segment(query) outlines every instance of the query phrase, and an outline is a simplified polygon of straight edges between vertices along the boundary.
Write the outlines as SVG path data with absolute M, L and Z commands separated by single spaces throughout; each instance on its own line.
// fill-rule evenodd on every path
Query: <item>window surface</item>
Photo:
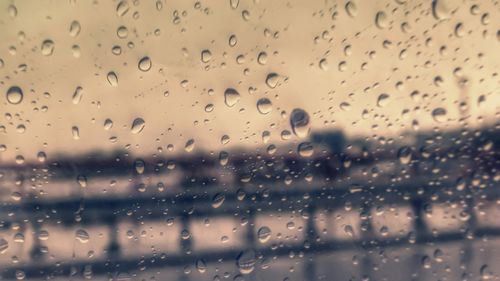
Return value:
M 218 0 L 98 0 L 34 1 L 0 0 L 0 280 L 254 280 L 306 281 L 324 280 L 500 280 L 500 76 L 500 3 L 492 0 Z

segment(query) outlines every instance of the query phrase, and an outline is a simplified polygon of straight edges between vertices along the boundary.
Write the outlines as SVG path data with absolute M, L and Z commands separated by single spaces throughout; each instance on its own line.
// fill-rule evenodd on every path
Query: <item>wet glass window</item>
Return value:
M 0 0 L 0 280 L 82 280 L 283 281 L 500 280 L 500 245 L 500 2 L 491 0 L 140 0 L 44 0 L 36 1 Z

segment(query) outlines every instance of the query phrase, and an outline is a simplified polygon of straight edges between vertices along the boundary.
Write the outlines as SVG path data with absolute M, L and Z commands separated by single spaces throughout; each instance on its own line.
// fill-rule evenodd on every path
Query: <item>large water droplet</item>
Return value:
M 150 70 L 152 66 L 152 64 L 151 60 L 148 56 L 144 56 L 146 57 L 141 58 L 138 64 L 138 67 L 141 71 L 146 72 Z
M 272 108 L 272 104 L 270 100 L 266 98 L 262 98 L 257 101 L 257 107 L 258 111 L 262 114 L 267 114 L 271 112 Z
M 229 107 L 233 107 L 240 100 L 240 96 L 239 92 L 232 88 L 227 88 L 224 93 L 225 104 Z
M 141 118 L 135 118 L 131 126 L 131 131 L 133 134 L 137 134 L 141 132 L 144 129 L 145 125 L 145 121 Z
M 410 147 L 406 146 L 402 147 L 398 150 L 398 158 L 400 162 L 400 163 L 405 164 L 405 165 L 410 163 L 412 158 L 412 151 Z
M 239 0 L 229 0 L 230 4 L 230 7 L 233 9 L 237 9 L 239 5 Z
M 350 17 L 355 17 L 357 13 L 357 7 L 354 1 L 348 1 L 345 6 L 345 9 L 347 13 Z
M 379 95 L 377 101 L 377 106 L 382 107 L 384 107 L 389 104 L 390 100 L 390 95 L 386 94 L 387 93 L 383 93 Z
M 198 259 L 196 262 L 196 267 L 198 271 L 198 272 L 202 273 L 206 272 L 207 268 L 206 262 L 202 259 Z
M 124 0 L 119 2 L 116 8 L 116 12 L 119 17 L 124 16 L 129 10 L 129 6 L 127 1 Z
M 18 104 L 22 102 L 23 98 L 23 93 L 22 89 L 16 86 L 13 86 L 9 88 L 6 94 L 6 98 L 9 103 L 12 104 Z
M 79 128 L 77 126 L 73 126 L 72 129 L 72 136 L 74 140 L 76 140 L 80 139 Z
M 290 116 L 290 124 L 293 132 L 297 137 L 302 138 L 306 138 L 310 131 L 310 119 L 308 113 L 302 109 L 298 108 L 297 108 L 292 111 L 292 112 Z

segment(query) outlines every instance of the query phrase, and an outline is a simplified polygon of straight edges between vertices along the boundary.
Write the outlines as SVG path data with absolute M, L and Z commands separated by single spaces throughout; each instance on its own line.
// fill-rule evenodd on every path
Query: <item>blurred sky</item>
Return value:
M 499 9 L 487 1 L 441 1 L 433 14 L 431 1 L 351 1 L 349 14 L 345 7 L 349 1 L 241 0 L 235 9 L 228 1 L 128 1 L 125 15 L 117 13 L 118 1 L 4 1 L 0 2 L 0 113 L 0 145 L 6 146 L 0 154 L 1 162 L 12 162 L 18 154 L 33 160 L 40 150 L 50 156 L 58 153 L 79 154 L 94 150 L 124 149 L 129 143 L 132 154 L 150 155 L 172 143 L 176 151 L 183 152 L 186 140 L 195 139 L 196 149 L 222 150 L 221 138 L 225 133 L 232 139 L 227 146 L 262 147 L 261 134 L 265 129 L 271 132 L 271 143 L 282 144 L 280 132 L 290 128 L 288 115 L 295 108 L 302 108 L 310 114 L 312 130 L 342 130 L 350 136 L 395 136 L 418 127 L 420 131 L 436 127 L 447 129 L 463 126 L 458 119 L 467 116 L 467 124 L 474 126 L 497 121 L 500 102 L 498 72 L 500 61 Z M 5 96 L 11 85 L 23 89 L 24 98 L 20 104 L 10 104 Z M 225 88 L 235 88 L 242 96 L 236 105 L 229 107 L 224 103 Z M 255 105 L 260 98 L 268 98 L 274 106 L 269 114 L 260 114 Z M 145 128 L 138 134 L 131 133 L 132 121 L 139 117 L 145 120 Z M 146 72 L 138 70 L 138 62 L 145 56 L 151 57 L 152 67 Z M 46 56 L 42 53 L 42 44 L 46 39 L 54 42 L 53 54 Z M 265 82 L 269 73 L 279 73 L 278 85 L 271 89 Z M 105 78 L 110 70 L 118 75 L 118 87 L 111 86 Z M 83 97 L 77 105 L 71 101 L 77 86 L 83 87 Z M 448 114 L 435 120 L 430 113 L 437 108 L 444 108 Z M 127 28 L 127 38 L 120 38 L 116 32 L 121 25 Z M 202 50 L 210 50 L 211 58 L 206 64 L 201 59 Z M 267 52 L 266 64 L 259 64 L 257 58 L 260 52 Z M 460 114 L 457 104 L 465 100 L 469 107 Z M 80 138 L 76 141 L 72 135 L 72 126 L 78 126 Z M 106 118 L 113 120 L 113 127 L 106 131 L 103 125 Z M 69 32 L 73 21 L 77 21 L 82 30 Z M 122 47 L 120 56 L 112 53 L 113 45 Z M 231 34 L 237 38 L 235 47 L 228 44 Z M 376 103 L 381 94 L 387 94 L 390 99 Z M 213 111 L 206 112 L 205 107 L 213 103 Z M 382 13 L 376 23 L 377 12 Z M 322 58 L 327 62 L 320 67 Z

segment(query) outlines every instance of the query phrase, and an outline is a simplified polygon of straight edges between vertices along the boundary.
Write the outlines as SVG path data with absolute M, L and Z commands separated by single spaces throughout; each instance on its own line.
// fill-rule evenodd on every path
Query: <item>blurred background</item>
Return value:
M 331 0 L 113 1 L 8 1 L 0 2 L 0 274 L 2 280 L 271 280 L 499 280 L 500 248 L 500 197 L 499 88 L 500 42 L 499 3 L 495 1 L 437 0 Z

